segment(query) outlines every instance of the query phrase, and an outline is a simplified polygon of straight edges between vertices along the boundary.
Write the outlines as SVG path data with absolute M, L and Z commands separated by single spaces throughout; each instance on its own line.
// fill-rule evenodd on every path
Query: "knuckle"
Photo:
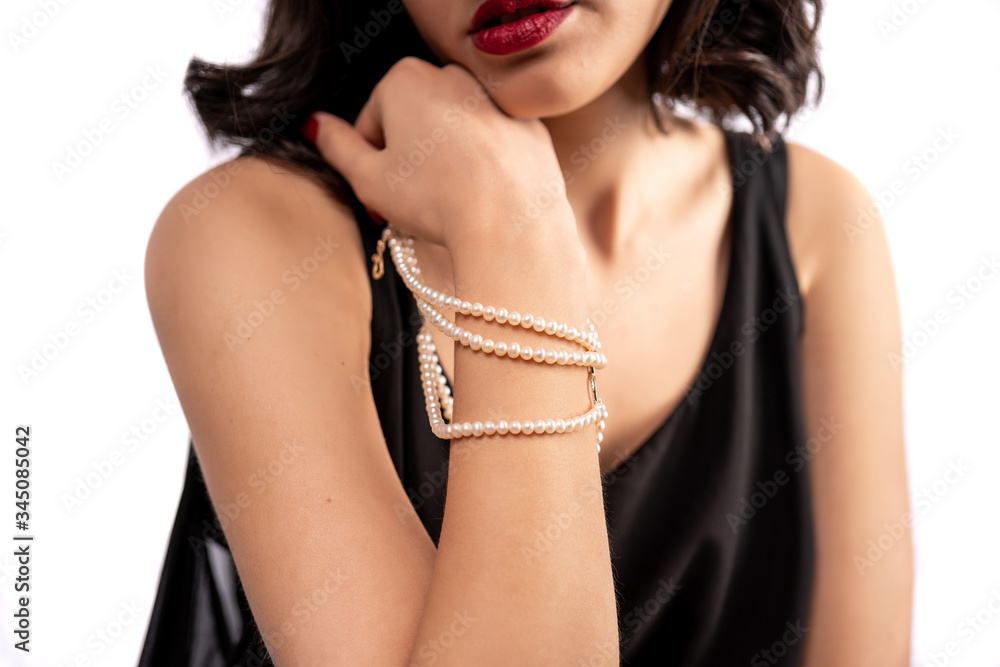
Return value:
M 404 56 L 392 65 L 387 72 L 387 76 L 391 74 L 394 76 L 404 75 L 413 76 L 420 75 L 426 72 L 428 67 L 433 67 L 432 65 L 414 56 Z

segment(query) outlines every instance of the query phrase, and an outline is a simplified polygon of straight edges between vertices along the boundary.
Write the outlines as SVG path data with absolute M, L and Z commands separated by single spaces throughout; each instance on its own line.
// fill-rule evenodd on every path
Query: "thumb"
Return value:
M 364 160 L 379 152 L 378 149 L 368 142 L 354 126 L 336 115 L 321 111 L 314 111 L 303 125 L 302 132 L 304 136 L 314 142 L 325 161 L 346 178 L 356 190 L 359 181 L 365 179 L 361 167 Z

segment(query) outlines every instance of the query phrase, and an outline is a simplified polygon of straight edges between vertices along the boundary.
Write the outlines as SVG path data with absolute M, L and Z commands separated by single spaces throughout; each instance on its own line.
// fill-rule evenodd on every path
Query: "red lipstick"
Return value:
M 486 0 L 479 8 L 471 21 L 470 34 L 474 46 L 483 52 L 494 55 L 506 55 L 527 49 L 541 42 L 554 32 L 571 11 L 574 3 L 568 0 Z

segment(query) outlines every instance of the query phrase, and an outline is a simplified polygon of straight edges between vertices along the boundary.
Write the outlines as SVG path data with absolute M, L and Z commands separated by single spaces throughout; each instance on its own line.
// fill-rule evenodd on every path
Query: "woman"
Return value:
M 908 665 L 912 567 L 908 525 L 899 376 L 886 360 L 900 345 L 899 314 L 885 234 L 865 189 L 842 167 L 804 147 L 786 143 L 775 128 L 804 105 L 816 65 L 819 1 L 407 0 L 368 4 L 271 1 L 263 46 L 248 66 L 216 66 L 193 60 L 186 83 L 211 139 L 244 147 L 240 156 L 190 181 L 166 206 L 152 233 L 146 259 L 147 292 L 155 328 L 192 433 L 187 476 L 140 665 L 156 665 L 807 665 Z M 574 348 L 530 324 L 539 320 L 597 332 L 588 349 L 604 354 L 580 365 L 533 358 L 538 346 L 572 355 Z M 445 295 L 534 316 L 488 319 L 467 306 L 429 314 L 409 281 L 413 278 Z M 542 420 L 584 415 L 601 401 L 608 417 L 554 433 Z M 463 436 L 430 427 L 451 394 L 453 423 L 471 422 Z M 385 240 L 413 250 L 419 273 Z M 720 124 L 740 116 L 753 129 L 741 132 Z M 519 434 L 499 420 L 530 420 Z

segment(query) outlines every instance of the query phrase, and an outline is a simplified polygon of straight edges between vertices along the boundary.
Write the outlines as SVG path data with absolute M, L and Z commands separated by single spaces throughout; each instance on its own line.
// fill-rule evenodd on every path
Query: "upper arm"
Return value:
M 802 280 L 805 319 L 801 346 L 802 374 L 807 436 L 820 445 L 809 459 L 816 542 L 816 571 L 805 664 L 814 667 L 839 664 L 893 666 L 908 666 L 912 588 L 912 553 L 902 414 L 901 328 L 895 281 L 884 226 L 868 192 L 856 178 L 836 163 L 806 148 L 789 144 L 788 224 L 790 241 Z
M 419 521 L 401 521 L 392 508 L 409 503 L 385 446 L 370 388 L 356 379 L 368 377 L 370 294 L 361 239 L 350 211 L 334 202 L 318 185 L 298 175 L 275 173 L 256 158 L 240 159 L 241 171 L 194 217 L 187 208 L 210 181 L 211 171 L 186 184 L 165 207 L 150 237 L 145 264 L 147 298 L 158 338 L 188 424 L 212 502 L 220 518 L 253 613 L 276 665 L 322 664 L 396 664 L 409 656 L 433 566 L 434 545 Z

